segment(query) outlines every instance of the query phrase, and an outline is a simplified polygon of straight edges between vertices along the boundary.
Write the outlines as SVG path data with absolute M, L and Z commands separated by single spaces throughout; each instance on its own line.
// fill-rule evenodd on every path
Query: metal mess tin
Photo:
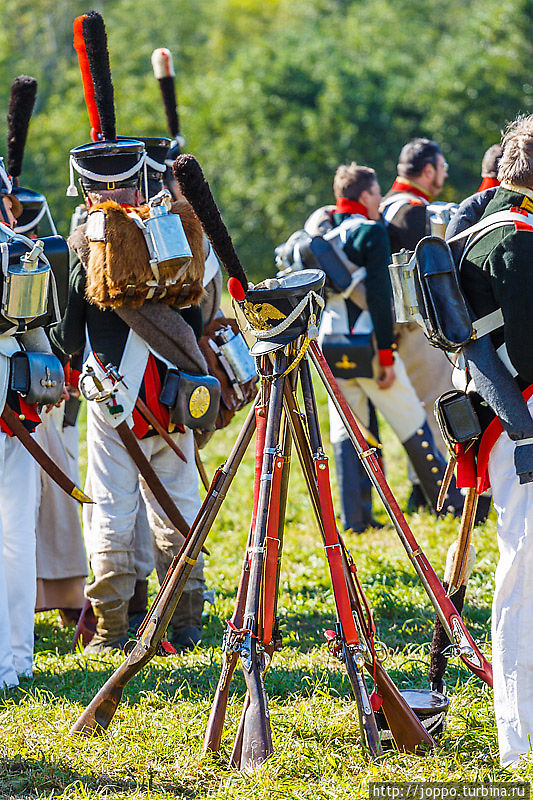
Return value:
M 414 252 L 403 249 L 398 253 L 392 254 L 392 264 L 388 266 L 392 288 L 395 316 L 397 323 L 415 322 L 421 325 L 422 317 L 420 310 L 420 290 Z
M 257 376 L 254 358 L 250 355 L 248 346 L 242 334 L 241 333 L 235 334 L 230 326 L 218 331 L 215 339 L 220 350 L 230 366 L 234 374 L 237 383 L 242 384 L 248 382 Z
M 45 314 L 47 310 L 51 267 L 48 262 L 40 260 L 44 247 L 43 240 L 38 240 L 30 252 L 25 253 L 20 259 L 18 264 L 8 264 L 5 277 L 1 308 L 4 315 L 10 318 L 21 319 L 31 319 Z
M 170 213 L 171 203 L 171 196 L 169 190 L 164 190 L 150 200 L 150 217 L 143 222 L 149 233 L 153 250 L 153 255 L 159 267 L 176 268 L 181 275 L 192 259 L 192 253 L 179 215 Z

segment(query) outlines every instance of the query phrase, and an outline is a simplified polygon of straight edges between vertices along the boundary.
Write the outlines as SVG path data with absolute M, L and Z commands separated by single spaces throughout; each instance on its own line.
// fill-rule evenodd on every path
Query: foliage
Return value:
M 477 187 L 482 151 L 497 139 L 504 123 L 531 106 L 533 87 L 526 68 L 533 56 L 532 17 L 528 0 L 487 0 L 483 3 L 459 0 L 212 0 L 170 0 L 165 4 L 142 4 L 132 0 L 100 0 L 93 5 L 104 14 L 108 30 L 119 130 L 128 134 L 158 134 L 166 131 L 158 87 L 151 73 L 150 54 L 155 46 L 168 46 L 174 54 L 182 128 L 191 149 L 203 165 L 244 262 L 254 276 L 271 273 L 273 247 L 302 225 L 311 209 L 330 200 L 332 176 L 337 164 L 352 159 L 375 167 L 385 190 L 393 179 L 397 155 L 404 141 L 418 134 L 440 141 L 452 169 L 444 197 L 459 200 Z M 89 9 L 78 0 L 11 0 L 3 14 L 0 35 L 0 107 L 6 108 L 11 79 L 25 71 L 39 80 L 38 104 L 31 128 L 23 178 L 28 185 L 46 192 L 61 229 L 66 232 L 73 202 L 63 195 L 68 180 L 67 151 L 89 137 L 76 58 L 72 46 L 72 17 Z

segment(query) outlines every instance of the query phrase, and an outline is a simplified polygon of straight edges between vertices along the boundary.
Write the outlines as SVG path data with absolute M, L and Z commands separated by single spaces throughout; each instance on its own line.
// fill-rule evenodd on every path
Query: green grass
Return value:
M 514 774 L 499 767 L 491 691 L 454 658 L 446 677 L 452 701 L 447 731 L 434 752 L 422 758 L 390 752 L 379 765 L 370 763 L 360 745 L 356 711 L 346 675 L 325 647 L 324 632 L 334 622 L 332 594 L 317 530 L 296 460 L 291 479 L 279 607 L 284 644 L 266 675 L 276 753 L 265 765 L 248 775 L 226 767 L 245 692 L 243 676 L 235 674 L 220 755 L 201 757 L 201 744 L 221 661 L 220 643 L 226 620 L 231 614 L 251 509 L 253 470 L 249 452 L 207 542 L 211 555 L 206 560 L 207 584 L 216 589 L 216 604 L 205 624 L 203 648 L 192 654 L 154 660 L 127 688 L 124 699 L 106 735 L 90 739 L 69 737 L 68 730 L 81 710 L 121 660 L 120 656 L 90 657 L 70 653 L 71 632 L 60 628 L 55 613 L 38 614 L 34 678 L 3 694 L 0 703 L 0 797 L 130 798 L 271 798 L 308 800 L 365 797 L 369 780 L 513 780 Z M 349 543 L 375 616 L 379 637 L 390 648 L 386 666 L 399 687 L 426 686 L 433 611 L 392 527 L 381 532 L 350 537 Z M 479 557 L 467 597 L 466 618 L 471 631 L 489 656 L 489 621 L 494 569 L 497 558 L 493 512 L 489 522 L 474 535 Z M 421 514 L 409 518 L 416 537 L 440 575 L 448 546 L 456 535 L 457 521 Z M 389 430 L 384 425 L 387 476 L 402 506 L 408 492 L 404 460 Z M 210 472 L 224 460 L 243 420 L 242 413 L 228 429 L 216 435 L 203 454 Z M 325 395 L 318 391 L 324 438 L 328 438 Z M 377 516 L 385 523 L 386 515 L 375 498 Z M 527 766 L 515 775 L 528 776 Z

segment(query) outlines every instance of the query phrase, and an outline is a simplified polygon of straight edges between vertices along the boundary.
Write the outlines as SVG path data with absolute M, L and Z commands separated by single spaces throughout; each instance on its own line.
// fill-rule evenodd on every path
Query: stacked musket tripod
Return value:
M 380 737 L 363 673 L 364 664 L 376 678 L 376 700 L 381 704 L 398 747 L 414 753 L 421 745 L 432 746 L 432 739 L 407 705 L 377 659 L 374 638 L 375 630 L 370 610 L 358 583 L 353 562 L 336 528 L 330 487 L 328 460 L 324 454 L 308 360 L 304 357 L 293 372 L 286 374 L 287 362 L 296 355 L 288 347 L 288 352 L 275 354 L 273 375 L 262 375 L 262 401 L 256 408 L 256 472 L 252 521 L 234 612 L 225 635 L 223 665 L 204 740 L 204 751 L 215 751 L 219 749 L 228 699 L 230 680 L 240 658 L 247 688 L 247 694 L 231 758 L 231 765 L 243 769 L 261 763 L 273 752 L 268 705 L 263 678 L 274 651 L 282 644 L 275 615 L 277 601 L 291 453 L 294 442 L 325 548 L 334 594 L 337 620 L 334 634 L 328 631 L 330 649 L 344 662 L 356 701 L 362 739 L 372 758 L 382 755 Z M 305 413 L 301 413 L 294 390 L 300 378 Z
M 226 639 L 223 667 L 205 737 L 203 749 L 215 751 L 219 749 L 228 697 L 230 679 L 240 656 L 248 691 L 231 762 L 242 768 L 262 762 L 273 751 L 263 671 L 279 639 L 275 624 L 275 611 L 290 452 L 294 440 L 320 530 L 324 539 L 331 572 L 338 618 L 332 649 L 344 661 L 355 695 L 365 744 L 373 757 L 380 756 L 381 746 L 372 707 L 361 669 L 363 663 L 373 676 L 387 722 L 398 748 L 407 752 L 420 751 L 421 745 L 431 746 L 432 739 L 399 692 L 376 657 L 373 640 L 374 629 L 371 614 L 359 588 L 353 563 L 336 529 L 329 486 L 328 466 L 322 450 L 307 356 L 289 376 L 270 376 L 267 418 L 256 400 L 225 464 L 218 469 L 183 548 L 175 558 L 139 630 L 138 638 L 125 660 L 94 697 L 73 726 L 72 732 L 90 734 L 107 729 L 120 703 L 125 685 L 157 654 L 161 654 L 160 644 L 189 576 L 253 436 L 257 421 L 256 462 L 261 459 L 261 467 L 257 474 L 252 531 L 237 596 L 235 612 Z M 316 342 L 310 343 L 308 354 L 345 424 L 350 437 L 382 501 L 445 630 L 465 664 L 485 682 L 492 686 L 492 667 L 479 650 L 407 524 L 385 480 L 375 451 L 367 446 Z M 294 392 L 298 372 L 301 379 L 308 430 L 304 426 Z M 284 355 L 278 353 L 273 368 L 282 372 Z M 282 423 L 282 405 L 286 409 Z

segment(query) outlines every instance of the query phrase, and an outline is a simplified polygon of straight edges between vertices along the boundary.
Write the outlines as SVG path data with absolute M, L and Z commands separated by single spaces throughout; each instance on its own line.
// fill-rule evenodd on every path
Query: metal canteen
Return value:
M 229 326 L 217 332 L 216 342 L 230 366 L 235 376 L 237 383 L 242 384 L 256 378 L 257 374 L 255 365 L 255 361 L 249 352 L 249 348 L 242 334 L 240 333 L 235 334 L 230 326 Z
M 192 253 L 179 215 L 170 213 L 171 197 L 169 190 L 164 190 L 150 200 L 150 217 L 143 222 L 149 233 L 153 249 L 153 253 L 159 267 L 174 268 L 179 270 L 178 278 L 185 271 L 192 258 Z
M 51 270 L 49 263 L 40 260 L 44 247 L 43 240 L 38 240 L 30 252 L 24 254 L 17 265 L 8 265 L 5 280 L 2 301 L 2 312 L 6 317 L 18 319 L 31 319 L 45 314 L 47 310 L 50 275 Z
M 452 202 L 448 203 L 440 201 L 436 201 L 428 205 L 426 210 L 429 215 L 431 232 L 431 236 L 437 236 L 444 239 L 447 226 L 454 215 L 458 208 L 458 204 Z
M 392 263 L 389 267 L 393 296 L 396 323 L 416 322 L 421 325 L 421 316 L 419 304 L 419 294 L 417 290 L 417 282 L 418 278 L 414 256 L 414 252 L 405 249 L 397 253 L 392 254 Z

